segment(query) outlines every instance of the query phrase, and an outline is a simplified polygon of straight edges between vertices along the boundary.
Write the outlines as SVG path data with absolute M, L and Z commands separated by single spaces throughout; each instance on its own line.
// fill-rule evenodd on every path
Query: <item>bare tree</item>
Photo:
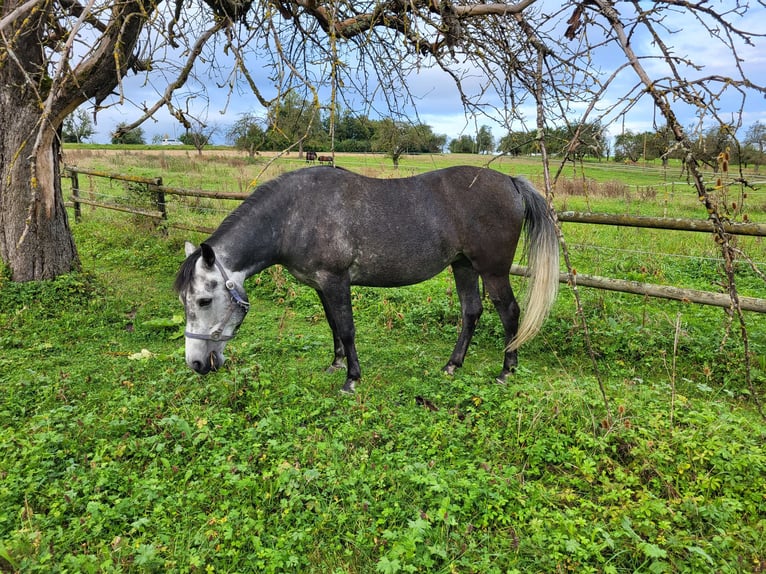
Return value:
M 279 94 L 295 93 L 312 105 L 332 113 L 352 93 L 387 117 L 411 113 L 421 95 L 408 92 L 408 76 L 428 67 L 440 69 L 455 81 L 467 112 L 486 117 L 512 132 L 531 123 L 544 146 L 546 128 L 567 121 L 569 125 L 610 124 L 647 100 L 686 157 L 697 192 L 716 224 L 722 246 L 728 243 L 701 172 L 697 169 L 691 139 L 681 120 L 689 115 L 724 124 L 739 123 L 748 94 L 766 94 L 766 89 L 745 71 L 749 55 L 763 49 L 758 9 L 740 0 L 722 4 L 668 0 L 653 2 L 597 0 L 554 2 L 531 0 L 486 3 L 479 0 L 369 0 L 355 3 L 348 0 L 200 0 L 159 3 L 149 0 L 91 1 L 83 5 L 77 0 L 8 0 L 0 8 L 0 256 L 16 281 L 53 277 L 77 266 L 77 255 L 64 210 L 59 178 L 59 132 L 65 118 L 86 101 L 95 110 L 132 101 L 124 80 L 132 74 L 146 74 L 146 82 L 159 88 L 156 102 L 136 102 L 144 114 L 125 130 L 133 129 L 164 106 L 188 129 L 192 126 L 192 104 L 203 100 L 206 86 L 223 86 L 235 98 L 244 90 L 268 110 L 267 87 Z M 706 43 L 718 45 L 714 60 L 687 54 L 674 44 L 677 29 L 693 25 L 706 33 Z M 597 64 L 600 53 L 614 67 L 607 72 Z
M 182 143 L 193 146 L 197 150 L 198 155 L 202 155 L 203 148 L 211 143 L 213 136 L 218 132 L 218 126 L 205 123 L 194 118 L 190 123 L 191 127 L 183 134 L 179 137 Z

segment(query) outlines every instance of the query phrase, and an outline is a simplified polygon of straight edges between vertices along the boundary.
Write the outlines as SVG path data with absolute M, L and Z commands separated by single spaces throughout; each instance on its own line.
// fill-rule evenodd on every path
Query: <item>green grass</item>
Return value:
M 541 335 L 521 350 L 519 372 L 507 387 L 491 383 L 501 365 L 501 326 L 488 304 L 464 367 L 451 379 L 440 373 L 457 335 L 459 310 L 451 277 L 447 272 L 421 285 L 393 290 L 354 289 L 354 302 L 363 379 L 354 398 L 338 394 L 344 375 L 323 373 L 331 358 L 331 338 L 315 294 L 275 268 L 247 281 L 252 311 L 228 351 L 229 361 L 221 371 L 201 379 L 183 364 L 182 309 L 171 289 L 186 233 L 159 234 L 129 215 L 90 210 L 74 228 L 84 272 L 41 284 L 0 283 L 0 570 L 27 572 L 615 572 L 761 572 L 766 565 L 765 424 L 756 412 L 743 375 L 738 330 L 726 334 L 727 317 L 718 309 L 587 290 L 581 292 L 613 418 L 609 423 L 568 290 L 564 288 Z M 710 286 L 718 279 L 715 269 L 693 257 L 656 261 L 642 254 L 582 253 L 593 271 Z M 667 249 L 697 255 L 696 248 L 661 234 L 599 233 L 606 247 L 654 252 Z M 756 388 L 762 392 L 766 383 L 766 334 L 754 314 L 748 314 Z M 764 287 L 743 270 L 741 280 L 751 292 L 764 296 Z

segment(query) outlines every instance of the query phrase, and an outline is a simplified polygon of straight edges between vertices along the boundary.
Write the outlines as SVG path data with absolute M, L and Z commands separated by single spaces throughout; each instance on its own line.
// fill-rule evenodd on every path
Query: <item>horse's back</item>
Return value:
M 291 199 L 286 218 L 284 244 L 290 253 L 285 262 L 296 274 L 308 280 L 312 265 L 348 271 L 354 284 L 391 286 L 415 283 L 427 279 L 463 256 L 484 266 L 509 267 L 518 241 L 524 211 L 522 197 L 509 177 L 493 170 L 464 166 L 439 170 L 412 177 L 393 179 L 377 179 L 334 168 L 311 168 L 295 172 L 283 182 L 290 188 Z

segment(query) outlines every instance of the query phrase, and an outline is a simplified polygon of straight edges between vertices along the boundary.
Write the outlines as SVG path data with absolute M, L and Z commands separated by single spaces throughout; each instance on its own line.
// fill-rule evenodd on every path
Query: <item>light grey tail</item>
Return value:
M 521 322 L 515 338 L 510 342 L 509 350 L 516 350 L 523 344 L 534 337 L 540 329 L 554 303 L 558 291 L 559 277 L 559 243 L 557 230 L 546 201 L 525 179 L 513 178 L 515 185 L 522 195 L 525 205 L 524 221 L 525 235 L 525 251 L 529 276 L 525 299 L 522 308 Z

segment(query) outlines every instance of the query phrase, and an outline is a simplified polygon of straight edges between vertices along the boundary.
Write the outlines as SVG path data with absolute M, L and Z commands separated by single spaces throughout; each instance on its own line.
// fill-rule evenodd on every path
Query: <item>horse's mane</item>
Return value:
M 201 256 L 201 249 L 197 248 L 194 252 L 185 259 L 178 272 L 174 284 L 174 290 L 179 294 L 185 290 L 192 281 L 194 274 L 196 263 Z
M 259 202 L 263 200 L 264 194 L 271 192 L 279 193 L 283 191 L 285 186 L 283 180 L 293 177 L 305 177 L 308 172 L 315 170 L 335 170 L 347 173 L 351 171 L 338 167 L 321 166 L 286 173 L 258 185 L 251 195 L 247 198 L 223 220 L 219 226 L 205 242 L 211 245 L 215 245 L 217 240 L 220 236 L 225 235 L 243 219 L 247 219 L 251 210 L 256 209 Z M 197 262 L 201 256 L 201 251 L 199 248 L 185 259 L 178 272 L 174 284 L 174 290 L 178 293 L 183 292 L 189 285 L 194 277 L 195 267 Z

